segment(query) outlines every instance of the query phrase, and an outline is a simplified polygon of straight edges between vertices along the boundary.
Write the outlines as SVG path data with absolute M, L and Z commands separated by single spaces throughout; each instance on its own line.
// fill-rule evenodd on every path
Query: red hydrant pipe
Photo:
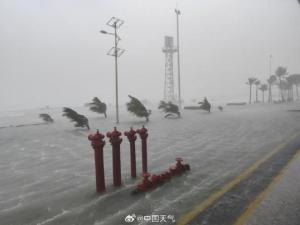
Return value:
M 118 132 L 115 126 L 113 132 L 109 132 L 108 131 L 107 136 L 110 140 L 110 142 L 112 146 L 112 150 L 113 176 L 113 182 L 114 186 L 120 186 L 121 184 L 121 169 L 120 150 L 120 145 L 122 141 L 122 138 L 120 138 L 121 134 L 119 131 Z
M 143 126 L 142 128 L 137 130 L 137 132 L 139 135 L 142 141 L 142 173 L 146 173 L 148 172 L 147 163 L 147 139 L 148 135 L 147 131 L 149 131 Z
M 100 193 L 105 191 L 105 184 L 104 167 L 103 152 L 103 148 L 105 144 L 105 141 L 103 140 L 104 136 L 103 134 L 99 133 L 98 129 L 96 133 L 96 134 L 92 135 L 94 134 L 89 135 L 88 138 L 91 142 L 91 144 L 94 150 L 95 164 L 96 185 L 96 190 L 99 194 Z
M 132 178 L 136 178 L 136 157 L 135 142 L 137 138 L 136 133 L 136 131 L 131 127 L 129 131 L 125 131 L 124 134 L 128 139 L 130 143 L 130 152 L 131 168 L 131 176 Z

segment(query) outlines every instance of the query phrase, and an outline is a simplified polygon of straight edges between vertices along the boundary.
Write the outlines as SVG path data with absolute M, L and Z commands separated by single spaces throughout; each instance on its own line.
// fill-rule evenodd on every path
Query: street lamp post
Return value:
M 178 73 L 178 97 L 179 105 L 179 109 L 181 109 L 181 86 L 180 69 L 180 56 L 179 39 L 179 15 L 181 14 L 180 10 L 176 9 L 175 9 L 177 25 L 177 57 Z
M 119 123 L 119 112 L 118 93 L 118 57 L 119 57 L 123 54 L 125 50 L 120 48 L 118 48 L 118 42 L 122 39 L 118 36 L 117 31 L 117 29 L 125 22 L 115 17 L 112 17 L 107 23 L 107 25 L 113 27 L 114 29 L 114 33 L 110 33 L 104 30 L 99 31 L 104 34 L 114 35 L 114 46 L 108 51 L 107 55 L 114 56 L 115 60 L 115 88 L 116 106 L 116 123 Z

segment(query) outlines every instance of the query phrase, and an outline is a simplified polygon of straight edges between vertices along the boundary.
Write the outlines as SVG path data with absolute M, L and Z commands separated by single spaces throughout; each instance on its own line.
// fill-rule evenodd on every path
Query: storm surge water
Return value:
M 107 139 L 104 149 L 105 169 L 107 189 L 105 193 L 101 195 L 95 193 L 94 160 L 93 151 L 87 138 L 88 134 L 93 133 L 98 129 L 103 133 L 110 132 L 115 124 L 113 115 L 109 115 L 107 119 L 92 113 L 87 114 L 92 131 L 74 128 L 71 123 L 61 116 L 61 111 L 57 109 L 50 112 L 55 121 L 53 124 L 37 126 L 16 126 L 22 124 L 34 124 L 40 121 L 37 116 L 42 111 L 17 112 L 13 115 L 0 116 L 0 125 L 7 127 L 0 130 L 0 220 L 3 225 L 89 224 L 102 225 L 126 224 L 124 220 L 127 215 L 174 215 L 175 219 L 190 209 L 227 181 L 234 177 L 273 148 L 300 129 L 299 121 L 300 113 L 296 111 L 287 111 L 300 108 L 299 104 L 293 105 L 261 105 L 231 106 L 225 107 L 223 113 L 214 108 L 211 113 L 196 111 L 182 111 L 182 118 L 174 120 L 165 119 L 163 114 L 154 111 L 148 123 L 127 114 L 121 114 L 121 122 L 118 126 L 118 130 L 123 131 L 128 130 L 132 126 L 139 129 L 144 124 L 149 131 L 148 146 L 148 161 L 149 171 L 156 173 L 167 169 L 174 161 L 177 156 L 183 157 L 184 161 L 191 165 L 191 171 L 179 177 L 174 178 L 164 185 L 152 191 L 135 196 L 129 195 L 136 183 L 141 180 L 141 161 L 140 142 L 137 140 L 137 163 L 138 179 L 134 180 L 130 178 L 130 159 L 129 144 L 124 137 L 121 149 L 122 180 L 123 184 L 121 188 L 112 188 L 112 162 L 111 147 Z

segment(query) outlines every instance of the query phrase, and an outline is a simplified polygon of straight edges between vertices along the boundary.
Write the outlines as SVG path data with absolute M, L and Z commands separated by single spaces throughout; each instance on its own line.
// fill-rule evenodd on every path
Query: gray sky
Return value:
M 165 35 L 171 35 L 175 37 L 176 25 L 174 9 L 177 3 L 182 13 L 180 20 L 182 91 L 182 97 L 188 103 L 192 98 L 201 99 L 205 96 L 216 101 L 248 100 L 248 88 L 245 84 L 248 77 L 253 76 L 265 81 L 268 76 L 268 55 L 273 54 L 273 71 L 278 65 L 287 66 L 290 73 L 300 73 L 300 5 L 294 0 L 187 0 L 183 1 L 163 0 L 51 0 L 0 0 L 0 110 L 50 106 L 67 106 L 82 105 L 95 96 L 107 102 L 114 102 L 114 59 L 106 55 L 113 43 L 112 36 L 100 34 L 99 30 L 104 29 L 109 30 L 105 23 L 114 15 L 126 21 L 119 31 L 121 38 L 120 47 L 125 48 L 127 52 L 119 59 L 120 103 L 128 101 L 127 95 L 131 94 L 142 99 L 146 98 L 155 101 L 162 99 L 164 79 L 164 56 L 161 50 Z M 174 60 L 175 80 L 177 75 L 176 60 Z

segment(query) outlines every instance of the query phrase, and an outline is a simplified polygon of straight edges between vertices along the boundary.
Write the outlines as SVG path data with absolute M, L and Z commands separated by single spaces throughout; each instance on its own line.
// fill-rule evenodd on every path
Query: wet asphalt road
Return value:
M 264 162 L 252 173 L 227 192 L 210 206 L 200 213 L 189 222 L 186 224 L 193 225 L 230 225 L 234 224 L 240 216 L 247 208 L 250 203 L 262 192 L 267 188 L 272 181 L 280 172 L 284 167 L 294 156 L 300 150 L 300 136 L 294 139 L 282 149 L 274 154 L 271 158 Z M 268 223 L 273 220 L 270 212 L 269 220 L 264 219 L 269 217 L 267 213 L 261 213 L 260 218 L 264 218 L 263 221 L 258 220 L 259 215 L 254 215 L 255 219 L 250 220 L 248 224 L 251 225 L 261 224 L 270 225 L 274 225 L 274 223 Z M 290 223 L 285 223 L 285 224 L 298 225 L 300 220 L 295 219 L 295 214 L 293 219 L 287 218 L 281 218 L 281 222 L 285 221 Z M 299 209 L 299 203 L 294 203 L 294 210 L 296 205 Z M 261 209 L 263 212 L 267 207 Z M 268 222 L 261 223 L 266 220 Z M 300 199 L 296 196 L 295 197 L 296 199 Z M 287 213 L 289 210 L 285 209 Z M 281 225 L 283 223 L 276 223 Z M 286 205 L 290 205 L 287 202 Z

